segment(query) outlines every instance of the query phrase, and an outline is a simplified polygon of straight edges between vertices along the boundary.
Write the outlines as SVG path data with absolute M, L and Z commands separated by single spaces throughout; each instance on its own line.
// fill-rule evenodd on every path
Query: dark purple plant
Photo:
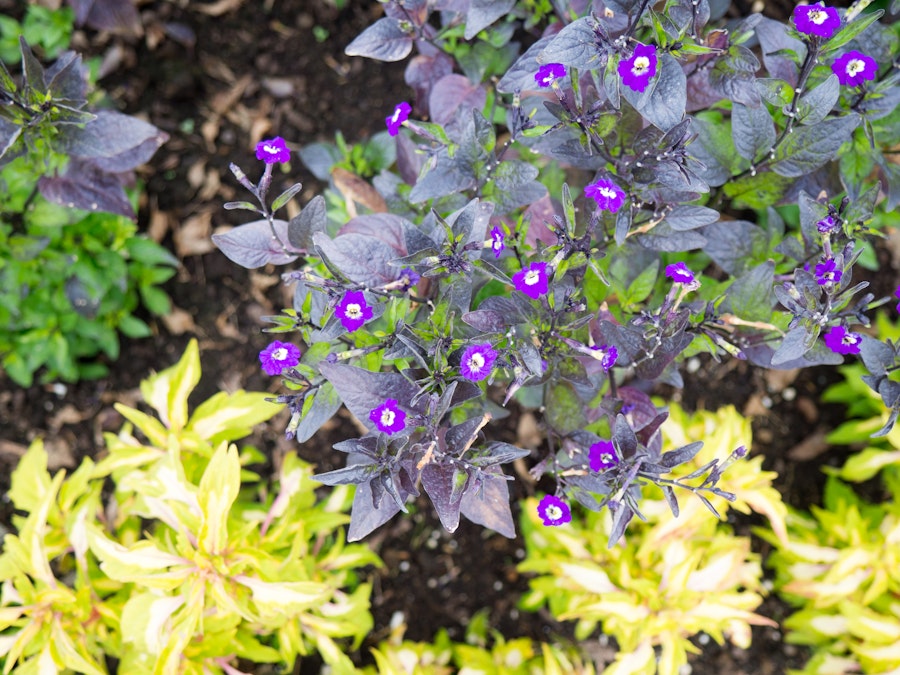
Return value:
M 349 536 L 357 540 L 389 519 L 423 488 L 447 530 L 454 531 L 462 515 L 510 537 L 514 533 L 503 464 L 530 456 L 532 477 L 557 483 L 538 509 L 546 525 L 562 525 L 570 518 L 569 501 L 593 510 L 611 508 L 614 544 L 637 514 L 643 485 L 656 485 L 677 515 L 676 488 L 688 490 L 714 511 L 707 495 L 731 496 L 716 486 L 724 468 L 747 453 L 744 447 L 677 482 L 665 474 L 698 453 L 700 442 L 663 453 L 659 429 L 668 414 L 646 394 L 655 382 L 681 387 L 680 359 L 688 348 L 773 369 L 837 363 L 857 351 L 871 373 L 867 380 L 898 416 L 900 388 L 888 375 L 900 364 L 900 348 L 859 334 L 875 298 L 851 279 L 874 213 L 900 202 L 900 173 L 885 152 L 898 132 L 899 75 L 875 66 L 896 60 L 896 40 L 877 22 L 880 12 L 851 17 L 821 5 L 796 11 L 793 28 L 754 14 L 722 30 L 722 8 L 704 1 L 680 0 L 651 13 L 647 1 L 613 6 L 609 13 L 585 14 L 584 3 L 558 2 L 559 16 L 521 52 L 500 20 L 514 3 L 450 3 L 437 15 L 428 1 L 385 3 L 385 15 L 353 41 L 346 52 L 394 62 L 418 50 L 406 73 L 415 104 L 399 104 L 385 122 L 396 141 L 396 172 L 384 171 L 371 181 L 391 213 L 366 213 L 329 224 L 324 200 L 317 196 L 289 223 L 273 218 L 287 192 L 266 206 L 268 186 L 236 176 L 258 199 L 265 220 L 236 228 L 216 240 L 228 256 L 245 267 L 303 259 L 303 269 L 283 275 L 294 287 L 294 306 L 271 320 L 274 332 L 297 331 L 308 346 L 299 365 L 283 373 L 293 392 L 278 398 L 293 411 L 288 434 L 305 441 L 343 404 L 374 431 L 334 446 L 348 454 L 348 466 L 316 477 L 325 484 L 357 484 Z M 490 423 L 512 399 L 541 412 L 546 444 L 536 453 L 490 439 Z M 490 49 L 457 49 L 460 30 L 468 41 L 485 31 Z M 868 148 L 864 167 L 846 159 L 845 147 Z M 786 223 L 776 207 L 799 204 L 799 223 Z M 562 167 L 577 190 L 555 183 L 550 167 Z M 850 75 L 865 86 L 840 87 Z

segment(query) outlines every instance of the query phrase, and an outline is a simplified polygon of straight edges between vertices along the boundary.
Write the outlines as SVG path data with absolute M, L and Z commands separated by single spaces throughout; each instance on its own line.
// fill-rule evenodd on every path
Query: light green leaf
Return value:
M 145 400 L 156 410 L 164 424 L 174 431 L 180 431 L 186 425 L 188 418 L 188 397 L 199 382 L 201 373 L 198 344 L 196 340 L 192 338 L 179 362 L 141 382 L 141 391 Z
M 121 621 L 121 629 L 124 641 L 134 645 L 141 652 L 158 655 L 168 640 L 166 625 L 172 616 L 185 602 L 184 598 L 179 596 L 162 596 L 150 593 L 140 593 L 129 598 L 122 610 Z
M 324 584 L 313 582 L 267 582 L 240 574 L 233 579 L 250 589 L 254 603 L 263 614 L 289 614 L 298 613 L 319 605 L 326 600 L 329 594 L 329 589 Z
M 240 467 L 237 450 L 234 445 L 228 446 L 223 442 L 212 457 L 200 481 L 198 500 L 203 516 L 197 544 L 202 551 L 215 554 L 220 552 L 227 544 L 227 521 L 232 505 L 237 497 L 240 487 Z
M 838 474 L 840 478 L 853 482 L 863 482 L 873 477 L 883 468 L 894 465 L 900 465 L 900 451 L 889 451 L 879 448 L 869 447 L 849 458 Z
M 200 405 L 191 417 L 186 429 L 196 432 L 201 438 L 215 445 L 223 441 L 232 441 L 249 435 L 253 427 L 269 419 L 279 412 L 284 407 L 270 402 L 271 395 L 263 392 L 252 392 L 238 391 L 233 393 L 219 392 Z
M 31 444 L 26 452 L 20 459 L 11 477 L 11 485 L 8 495 L 17 509 L 28 512 L 34 511 L 38 506 L 50 487 L 51 479 L 47 469 L 47 454 L 41 439 L 37 439 Z
M 141 540 L 129 548 L 109 539 L 94 526 L 89 526 L 87 535 L 90 548 L 93 553 L 101 562 L 101 568 L 108 577 L 117 581 L 138 583 L 149 587 L 169 589 L 179 586 L 191 575 L 190 561 L 157 548 L 151 541 Z
M 53 621 L 51 630 L 52 638 L 50 645 L 55 664 L 67 668 L 84 675 L 106 675 L 103 669 L 85 655 L 79 652 L 75 644 L 57 619 Z

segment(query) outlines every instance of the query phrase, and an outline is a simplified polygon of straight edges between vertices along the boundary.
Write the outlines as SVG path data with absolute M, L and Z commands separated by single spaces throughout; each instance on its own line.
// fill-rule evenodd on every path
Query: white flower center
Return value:
M 614 189 L 607 187 L 600 187 L 599 192 L 602 196 L 608 199 L 613 199 L 616 197 L 616 193 Z
M 480 371 L 485 365 L 485 361 L 484 356 L 480 353 L 476 353 L 471 356 L 468 363 L 470 369 L 474 371 Z
M 524 277 L 524 283 L 529 286 L 532 286 L 540 282 L 540 273 L 536 270 L 529 270 Z
M 826 12 L 818 9 L 812 11 L 808 14 L 808 18 L 817 25 L 820 25 L 824 23 L 828 16 Z
M 352 319 L 358 319 L 362 317 L 362 310 L 360 305 L 355 303 L 351 303 L 346 306 L 345 311 L 345 317 Z
M 846 67 L 846 71 L 848 75 L 855 76 L 865 70 L 865 63 L 860 59 L 851 59 L 848 63 Z
M 649 68 L 650 62 L 649 58 L 644 56 L 640 56 L 634 60 L 633 69 L 634 74 L 642 74 L 645 70 Z
M 852 346 L 856 345 L 860 341 L 858 335 L 851 333 L 847 333 L 842 339 L 842 343 L 845 345 Z
M 609 464 L 613 462 L 612 457 L 610 453 L 605 452 L 600 454 L 600 459 L 601 463 L 605 464 Z
M 288 355 L 288 352 L 286 348 L 282 347 L 274 350 L 272 354 L 272 358 L 277 361 L 282 361 L 286 359 Z
M 274 155 L 279 153 L 280 149 L 274 146 L 270 145 L 264 145 L 263 148 L 265 152 Z
M 559 520 L 563 514 L 562 510 L 559 506 L 555 505 L 549 505 L 546 509 L 546 516 L 551 520 Z
M 385 427 L 389 427 L 393 426 L 396 416 L 395 411 L 388 409 L 382 411 L 380 419 L 381 421 L 381 425 Z

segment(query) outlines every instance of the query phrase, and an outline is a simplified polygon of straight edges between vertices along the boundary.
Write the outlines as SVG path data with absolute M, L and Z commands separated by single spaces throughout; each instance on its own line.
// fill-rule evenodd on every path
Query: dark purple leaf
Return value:
M 34 55 L 31 49 L 23 36 L 19 36 L 19 41 L 22 60 L 22 68 L 26 87 L 32 91 L 42 95 L 47 93 L 44 70 L 40 63 Z
M 535 75 L 540 66 L 537 59 L 542 50 L 549 45 L 555 35 L 545 35 L 527 49 L 513 64 L 500 80 L 496 87 L 500 93 L 512 93 L 518 90 L 532 89 L 536 88 Z
M 662 454 L 657 463 L 662 466 L 669 469 L 674 468 L 694 458 L 703 445 L 703 441 L 697 441 L 677 449 Z
M 482 471 L 480 486 L 470 487 L 463 495 L 460 506 L 460 511 L 468 520 L 493 530 L 510 539 L 515 538 L 515 528 L 510 508 L 508 487 L 505 479 L 501 477 L 490 477 L 491 470 Z M 495 470 L 499 475 L 500 469 Z
M 313 480 L 331 486 L 350 484 L 360 484 L 364 482 L 368 482 L 374 475 L 373 465 L 369 464 L 353 464 L 339 469 L 319 474 L 312 476 Z
M 369 286 L 379 286 L 395 280 L 397 276 L 397 270 L 389 263 L 399 257 L 393 248 L 383 240 L 359 234 L 347 234 L 331 239 L 324 233 L 317 232 L 313 234 L 313 242 L 327 258 L 330 264 L 337 268 L 343 276 L 352 281 Z
M 613 512 L 612 523 L 612 528 L 608 542 L 608 548 L 610 549 L 621 539 L 628 525 L 633 518 L 635 514 L 631 507 L 621 502 Z
M 469 9 L 466 18 L 465 31 L 464 35 L 466 40 L 471 40 L 480 32 L 511 11 L 515 4 L 515 0 L 471 0 Z
M 119 34 L 136 36 L 141 35 L 143 31 L 140 16 L 131 0 L 70 0 L 76 15 L 76 24 L 80 25 L 84 24 L 99 31 L 106 31 Z
M 382 499 L 376 509 L 373 505 L 373 494 L 371 482 L 363 482 L 356 487 L 351 513 L 351 518 L 347 535 L 348 542 L 354 542 L 360 540 L 392 518 L 400 509 L 393 499 Z
M 729 288 L 725 299 L 720 307 L 720 311 L 729 312 L 746 321 L 760 321 L 765 322 L 771 320 L 775 300 L 774 289 L 774 263 L 769 260 L 739 275 Z
M 886 374 L 888 368 L 892 368 L 894 366 L 896 355 L 894 350 L 885 343 L 863 334 L 860 349 L 860 357 L 869 372 L 873 375 L 880 376 Z
M 419 393 L 418 387 L 398 373 L 374 372 L 348 365 L 322 362 L 318 366 L 321 374 L 330 381 L 348 409 L 367 427 L 372 426 L 369 416 L 371 411 L 381 405 L 389 398 L 397 400 L 399 407 L 408 414 L 425 414 L 425 399 L 420 400 L 415 406 L 409 404 Z M 406 428 L 400 434 L 407 435 L 415 429 L 408 418 Z
M 134 219 L 134 212 L 125 192 L 121 176 L 101 171 L 91 163 L 72 159 L 62 174 L 58 176 L 45 176 L 40 179 L 38 184 L 41 194 L 50 201 L 72 208 L 113 213 Z
M 702 233 L 708 241 L 704 250 L 719 266 L 731 275 L 739 275 L 755 264 L 755 260 L 767 257 L 768 247 L 768 238 L 765 231 L 748 221 L 736 220 L 732 221 L 720 221 L 705 227 Z
M 435 83 L 428 100 L 429 113 L 435 123 L 446 125 L 454 120 L 458 111 L 480 110 L 484 107 L 486 100 L 486 90 L 480 85 L 472 84 L 465 76 L 452 73 L 443 77 Z
M 686 77 L 680 65 L 671 55 L 663 53 L 658 60 L 658 73 L 646 91 L 642 93 L 634 91 L 629 87 L 622 87 L 622 93 L 626 100 L 651 123 L 663 130 L 669 130 L 681 122 L 684 116 L 686 103 Z
M 422 154 L 418 152 L 416 143 L 406 134 L 398 134 L 396 139 L 397 143 L 397 169 L 404 182 L 409 185 L 414 185 L 418 179 L 425 160 Z M 378 187 L 377 181 L 379 177 L 376 177 L 375 182 L 376 187 Z
M 804 92 L 799 101 L 797 116 L 797 120 L 802 124 L 808 125 L 820 123 L 831 112 L 838 100 L 840 93 L 840 86 L 836 75 L 832 73 L 828 78 L 812 89 Z M 895 85 L 894 91 L 900 91 Z
M 286 221 L 276 219 L 273 222 L 276 238 L 267 220 L 259 220 L 236 227 L 225 233 L 212 235 L 212 242 L 232 261 L 248 269 L 254 269 L 269 264 L 283 265 L 295 261 L 302 251 L 290 247 L 287 234 L 288 225 Z
M 108 163 L 103 169 L 109 171 L 123 171 L 131 169 L 147 161 L 161 144 L 167 139 L 167 135 L 154 126 L 134 117 L 113 111 L 98 111 L 95 120 L 81 129 L 75 129 L 61 137 L 60 149 L 74 157 L 105 159 Z
M 787 332 L 780 346 L 771 358 L 771 363 L 773 367 L 802 358 L 813 346 L 819 334 L 819 330 L 812 330 L 804 324 L 800 324 Z
M 802 41 L 790 34 L 788 25 L 765 17 L 759 17 L 755 30 L 762 49 L 763 60 L 770 76 L 787 81 L 791 86 L 796 86 L 799 73 L 798 63 L 806 56 L 806 48 Z M 797 58 L 796 62 L 787 55 L 777 53 L 785 50 L 795 52 Z
M 453 72 L 453 59 L 442 51 L 432 56 L 419 55 L 410 60 L 404 72 L 405 81 L 416 92 L 414 109 L 421 115 L 425 115 L 428 111 L 425 106 L 436 83 L 445 76 Z
M 636 237 L 636 242 L 640 245 L 651 250 L 669 252 L 677 252 L 703 248 L 707 245 L 707 239 L 697 231 L 675 231 L 665 220 L 647 233 L 641 234 Z
M 714 223 L 718 221 L 720 214 L 714 209 L 708 207 L 695 205 L 681 204 L 676 206 L 666 215 L 665 221 L 673 231 L 685 231 L 694 229 Z
M 436 155 L 436 164 L 418 181 L 410 192 L 409 199 L 411 203 L 418 203 L 452 194 L 459 193 L 474 187 L 477 183 L 472 165 L 459 153 L 451 159 L 446 150 L 442 149 Z
M 467 473 L 458 469 L 453 465 L 433 462 L 428 464 L 422 469 L 421 478 L 422 485 L 432 502 L 444 528 L 451 533 L 455 532 L 459 524 L 460 510 L 462 495 L 469 478 Z
M 564 27 L 550 42 L 537 57 L 537 62 L 541 64 L 550 63 L 560 63 L 569 67 L 581 70 L 587 70 L 605 67 L 606 53 L 599 48 L 591 17 L 587 16 L 578 19 Z
M 780 176 L 791 177 L 799 177 L 810 173 L 834 158 L 838 150 L 850 137 L 852 133 L 860 123 L 861 117 L 855 113 L 843 117 L 827 119 L 816 125 L 796 127 L 776 149 L 774 158 L 771 162 L 772 169 Z
M 295 439 L 297 443 L 303 443 L 310 439 L 340 408 L 341 400 L 330 383 L 326 382 L 315 392 L 313 402 L 302 418 L 299 425 L 295 431 Z
M 386 62 L 400 61 L 407 57 L 413 48 L 413 35 L 403 30 L 398 20 L 390 17 L 385 17 L 380 19 L 366 29 L 346 47 L 345 54 L 349 56 L 363 56 Z
M 678 517 L 680 511 L 676 495 L 673 488 L 668 485 L 661 485 L 660 487 L 667 503 L 674 517 Z
M 417 231 L 414 225 L 402 217 L 388 213 L 380 213 L 354 217 L 339 230 L 339 237 L 350 234 L 354 234 L 376 239 L 390 246 L 395 253 L 395 257 L 401 257 L 409 254 L 406 244 L 407 232 L 411 230 Z M 433 241 L 428 243 L 433 246 Z
M 326 231 L 327 219 L 325 201 L 323 196 L 317 195 L 289 222 L 287 232 L 289 243 L 295 248 L 301 250 L 311 250 L 313 246 L 313 234 Z
M 87 81 L 83 71 L 81 57 L 73 52 L 64 52 L 55 63 L 46 70 L 44 76 L 48 86 L 48 90 L 55 102 L 69 101 L 73 105 L 82 105 L 86 103 L 87 87 Z
M 750 107 L 738 102 L 734 102 L 732 108 L 732 137 L 737 152 L 746 159 L 753 162 L 763 154 L 768 152 L 774 145 L 776 138 L 774 123 L 765 105 Z

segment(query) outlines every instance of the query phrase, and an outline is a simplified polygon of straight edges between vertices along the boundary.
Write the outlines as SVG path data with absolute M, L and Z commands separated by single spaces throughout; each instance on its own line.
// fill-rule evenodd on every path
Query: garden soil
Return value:
M 173 314 L 162 319 L 143 316 L 154 330 L 152 339 L 122 341 L 120 356 L 105 379 L 74 384 L 52 383 L 21 389 L 0 374 L 0 535 L 9 529 L 12 512 L 6 493 L 11 469 L 33 439 L 43 437 L 54 468 L 73 469 L 82 457 L 102 454 L 104 432 L 116 432 L 124 422 L 112 403 L 138 404 L 140 379 L 177 361 L 191 337 L 199 339 L 204 377 L 193 397 L 194 405 L 218 391 L 251 390 L 279 392 L 279 380 L 262 375 L 256 354 L 268 343 L 261 318 L 291 304 L 275 269 L 244 270 L 228 260 L 211 245 L 210 234 L 241 223 L 239 212 L 224 212 L 223 202 L 246 198 L 227 168 L 233 161 L 252 175 L 258 168 L 252 149 L 262 137 L 283 136 L 294 149 L 313 141 L 330 141 L 339 129 L 350 142 L 377 133 L 395 103 L 412 95 L 403 80 L 403 64 L 383 64 L 343 55 L 344 46 L 381 15 L 377 2 L 350 0 L 342 10 L 322 0 L 139 0 L 144 34 L 133 38 L 79 29 L 73 46 L 99 59 L 104 74 L 100 82 L 112 106 L 147 119 L 171 137 L 139 175 L 147 188 L 138 219 L 142 230 L 171 249 L 180 261 L 179 273 L 165 287 L 173 302 Z M 403 618 L 408 639 L 429 641 L 440 628 L 460 640 L 472 615 L 486 607 L 490 625 L 508 638 L 572 639 L 571 626 L 555 622 L 548 612 L 521 613 L 515 605 L 528 584 L 515 568 L 524 555 L 524 541 L 505 539 L 464 521 L 454 536 L 444 533 L 430 505 L 423 500 L 410 516 L 397 517 L 367 539 L 385 561 L 384 569 L 371 571 L 375 628 L 364 648 L 388 636 L 392 619 Z M 823 481 L 819 465 L 841 463 L 841 453 L 826 446 L 822 437 L 841 417 L 818 403 L 819 391 L 836 376 L 826 371 L 761 373 L 736 360 L 720 364 L 704 359 L 690 365 L 684 392 L 665 392 L 691 409 L 713 409 L 728 402 L 754 418 L 754 452 L 766 455 L 766 468 L 778 471 L 778 486 L 789 503 L 803 508 L 818 502 Z M 777 629 L 757 628 L 749 651 L 708 643 L 690 660 L 694 673 L 764 675 L 803 665 L 804 651 L 784 644 Z M 283 439 L 284 413 L 254 433 L 253 442 L 271 456 L 273 465 L 291 448 L 324 471 L 341 467 L 346 456 L 330 448 L 356 431 L 351 420 L 340 413 L 320 435 L 299 447 Z M 495 435 L 527 446 L 538 422 L 531 414 L 515 410 Z M 276 173 L 276 190 L 298 180 L 305 184 L 298 201 L 304 204 L 322 189 L 298 160 L 285 175 Z M 521 474 L 512 485 L 515 518 L 519 515 L 516 501 L 540 489 Z M 770 596 L 759 611 L 780 622 L 788 608 Z M 615 653 L 594 636 L 585 645 L 602 663 Z M 21 16 L 21 0 L 0 0 L 0 13 Z M 739 515 L 728 518 L 744 534 L 756 521 Z M 298 672 L 318 673 L 318 663 L 313 658 L 298 666 Z M 785 6 L 765 12 L 771 16 L 785 16 Z M 756 549 L 765 557 L 768 547 L 756 540 Z M 359 662 L 372 662 L 363 648 Z

